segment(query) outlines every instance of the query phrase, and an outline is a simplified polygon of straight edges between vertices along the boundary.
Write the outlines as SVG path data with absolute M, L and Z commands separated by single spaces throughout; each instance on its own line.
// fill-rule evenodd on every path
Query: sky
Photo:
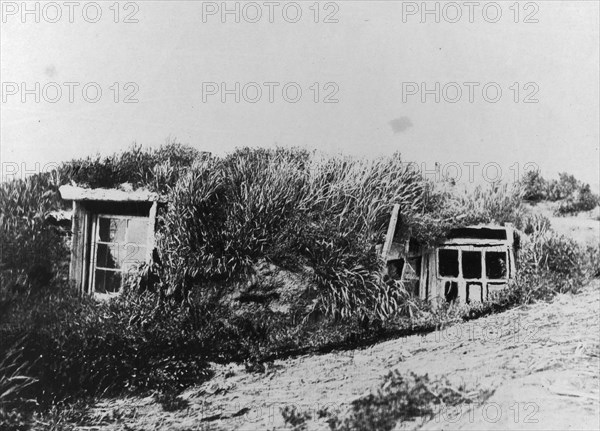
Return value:
M 529 169 L 539 168 L 547 178 L 565 170 L 598 189 L 600 157 L 599 1 L 551 1 L 524 2 L 440 2 L 372 1 L 226 2 L 165 1 L 123 2 L 26 2 L 3 1 L 0 37 L 0 80 L 3 88 L 0 109 L 0 159 L 3 175 L 42 170 L 59 162 L 96 153 L 107 154 L 127 148 L 133 142 L 153 148 L 171 139 L 220 155 L 241 147 L 297 146 L 370 158 L 400 151 L 404 160 L 416 163 L 429 177 L 436 178 L 435 167 L 461 181 L 515 181 Z

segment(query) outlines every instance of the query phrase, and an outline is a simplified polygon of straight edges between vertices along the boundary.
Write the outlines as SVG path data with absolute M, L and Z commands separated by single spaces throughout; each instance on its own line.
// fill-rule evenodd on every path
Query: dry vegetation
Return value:
M 522 203 L 523 189 L 499 184 L 465 193 L 451 187 L 439 188 L 408 169 L 398 155 L 373 161 L 323 156 L 296 149 L 255 150 L 245 148 L 219 159 L 176 144 L 149 151 L 137 147 L 107 158 L 95 157 L 66 163 L 54 172 L 0 185 L 0 340 L 0 424 L 8 429 L 25 429 L 35 422 L 40 429 L 60 429 L 91 420 L 84 405 L 101 397 L 148 394 L 167 411 L 186 409 L 189 403 L 177 396 L 182 390 L 210 379 L 219 366 L 234 361 L 252 372 L 267 372 L 273 360 L 305 354 L 353 348 L 540 301 L 551 300 L 556 294 L 577 293 L 598 270 L 598 252 L 552 232 L 547 217 L 529 214 Z M 160 213 L 158 259 L 132 279 L 124 296 L 104 304 L 74 294 L 67 284 L 68 244 L 63 232 L 46 224 L 49 212 L 63 207 L 56 189 L 71 180 L 92 187 L 114 187 L 126 183 L 159 191 L 167 196 L 170 204 Z M 522 248 L 520 274 L 512 285 L 491 303 L 469 308 L 451 306 L 434 310 L 409 295 L 401 284 L 382 277 L 382 264 L 373 246 L 382 241 L 392 204 L 401 204 L 401 235 L 414 237 L 424 244 L 436 244 L 450 228 L 477 223 L 513 223 L 529 235 Z M 349 417 L 329 418 L 333 428 L 352 429 L 354 421 L 386 429 L 404 419 L 407 407 L 423 415 L 442 402 L 446 405 L 469 396 L 422 389 L 437 385 L 421 375 L 409 377 L 392 374 L 379 394 L 358 402 Z M 288 421 L 302 427 L 300 412 L 288 411 Z M 119 422 L 120 412 L 113 411 L 113 421 Z M 392 410 L 391 416 L 380 417 L 383 410 Z

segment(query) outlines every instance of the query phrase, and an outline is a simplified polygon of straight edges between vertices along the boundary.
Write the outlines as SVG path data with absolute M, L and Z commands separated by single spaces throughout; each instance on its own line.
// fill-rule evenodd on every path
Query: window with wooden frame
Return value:
M 494 281 L 507 280 L 510 273 L 508 252 L 505 247 L 500 246 L 470 247 L 452 246 L 438 249 L 438 273 L 440 277 L 446 278 L 472 280 L 490 280 Z
M 99 214 L 92 217 L 92 237 L 90 252 L 89 292 L 102 294 L 119 293 L 128 272 L 136 268 L 143 263 L 149 261 L 149 217 L 133 216 L 123 216 Z

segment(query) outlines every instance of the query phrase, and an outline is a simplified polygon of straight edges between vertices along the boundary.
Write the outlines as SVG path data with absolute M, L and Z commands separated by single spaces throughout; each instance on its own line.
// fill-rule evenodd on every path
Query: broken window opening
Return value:
M 487 279 L 505 279 L 507 272 L 507 253 L 503 251 L 501 252 L 493 251 L 489 251 L 485 253 L 486 275 Z
M 459 273 L 458 250 L 452 249 L 440 249 L 438 255 L 438 272 L 440 276 L 445 277 L 458 277 Z
M 387 262 L 388 275 L 391 279 L 395 279 L 399 280 L 403 277 L 402 276 L 404 265 L 404 259 L 395 259 Z
M 402 278 L 406 280 L 412 280 L 419 279 L 421 270 L 421 258 L 420 256 L 413 258 L 408 258 L 403 268 Z

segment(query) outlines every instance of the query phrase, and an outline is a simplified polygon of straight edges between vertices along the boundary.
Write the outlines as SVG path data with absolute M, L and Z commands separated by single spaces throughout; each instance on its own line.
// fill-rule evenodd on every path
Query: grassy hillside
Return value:
M 326 156 L 297 149 L 241 149 L 224 157 L 212 157 L 181 145 L 170 144 L 153 151 L 137 147 L 109 157 L 95 157 L 63 163 L 56 171 L 0 185 L 0 356 L 15 362 L 0 369 L 0 382 L 12 389 L 0 394 L 0 411 L 6 416 L 9 408 L 26 406 L 25 397 L 48 407 L 61 400 L 118 393 L 158 390 L 167 397 L 186 386 L 210 377 L 210 362 L 244 361 L 250 369 L 260 370 L 270 358 L 305 351 L 350 346 L 416 330 L 428 330 L 442 323 L 481 315 L 519 304 L 552 297 L 556 292 L 577 291 L 597 263 L 597 254 L 551 232 L 547 219 L 525 213 L 520 187 L 496 184 L 466 192 L 447 184 L 433 184 L 407 168 L 398 155 L 368 161 L 339 156 Z M 133 277 L 123 296 L 103 304 L 77 295 L 66 282 L 68 253 L 65 235 L 44 223 L 49 213 L 64 206 L 57 194 L 58 186 L 72 182 L 89 187 L 116 187 L 123 183 L 158 191 L 166 196 L 169 204 L 159 213 L 157 260 Z M 492 303 L 472 308 L 433 309 L 408 294 L 402 283 L 382 277 L 382 264 L 374 246 L 383 241 L 392 205 L 400 204 L 399 234 L 433 246 L 452 228 L 477 223 L 513 223 L 531 236 L 523 244 L 520 273 L 512 286 Z M 31 379 L 25 388 L 9 378 L 16 368 Z

